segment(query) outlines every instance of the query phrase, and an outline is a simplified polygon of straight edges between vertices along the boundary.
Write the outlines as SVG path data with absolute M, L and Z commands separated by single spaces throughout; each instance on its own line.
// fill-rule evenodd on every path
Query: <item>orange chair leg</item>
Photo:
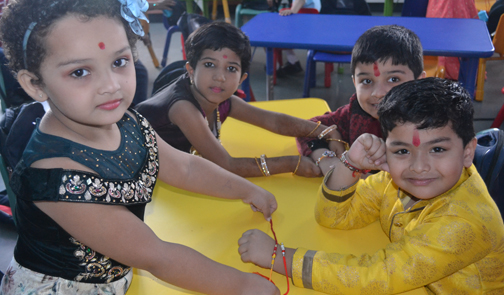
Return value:
M 483 101 L 484 93 L 485 74 L 486 68 L 486 59 L 480 57 L 479 62 L 478 72 L 477 79 L 476 87 L 477 85 L 475 96 L 475 100 L 478 101 Z
M 212 20 L 216 20 L 217 16 L 217 0 L 213 0 L 212 15 Z
M 327 62 L 326 64 L 325 62 L 325 74 L 324 85 L 326 88 L 330 88 L 331 86 L 331 76 L 330 76 L 334 69 L 334 67 L 333 63 L 331 63 Z
M 226 0 L 222 0 L 223 10 L 224 10 L 225 22 L 226 22 L 230 24 L 231 24 L 230 12 L 229 11 L 228 1 Z

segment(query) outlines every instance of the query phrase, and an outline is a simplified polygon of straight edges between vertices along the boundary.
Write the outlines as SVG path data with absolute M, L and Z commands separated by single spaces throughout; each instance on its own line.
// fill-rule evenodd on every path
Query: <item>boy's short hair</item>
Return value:
M 242 31 L 233 25 L 220 21 L 218 22 L 213 22 L 203 25 L 191 34 L 185 42 L 186 56 L 190 66 L 195 69 L 198 61 L 201 57 L 204 50 L 209 49 L 214 50 L 219 50 L 223 48 L 228 48 L 237 54 L 241 60 L 241 75 L 249 71 L 251 59 L 251 49 L 249 39 Z
M 412 31 L 404 27 L 396 25 L 385 25 L 383 26 L 376 26 L 369 29 L 361 35 L 354 46 L 352 52 L 351 65 L 352 73 L 354 76 L 357 63 L 370 64 L 378 61 L 384 62 L 391 58 L 393 65 L 407 65 L 414 75 L 415 80 L 420 76 L 424 69 L 423 60 L 423 49 L 419 37 Z
M 415 124 L 419 130 L 426 129 L 442 128 L 450 123 L 452 128 L 457 135 L 462 139 L 464 147 L 475 137 L 473 122 L 474 111 L 471 96 L 465 89 L 456 82 L 438 78 L 425 78 L 416 80 L 409 81 L 394 87 L 387 93 L 379 105 L 378 114 L 383 133 L 384 139 L 388 137 L 388 132 L 392 131 L 398 124 L 411 123 Z

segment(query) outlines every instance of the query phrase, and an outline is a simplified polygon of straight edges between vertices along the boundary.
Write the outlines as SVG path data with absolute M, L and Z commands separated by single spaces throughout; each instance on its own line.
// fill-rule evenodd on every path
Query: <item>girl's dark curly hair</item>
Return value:
M 39 83 L 42 82 L 40 71 L 40 66 L 47 53 L 46 48 L 45 39 L 50 32 L 54 24 L 62 18 L 70 14 L 74 14 L 84 21 L 100 16 L 110 17 L 119 20 L 123 23 L 129 43 L 135 56 L 136 56 L 135 42 L 139 39 L 130 28 L 128 23 L 122 18 L 120 13 L 121 5 L 118 0 L 13 0 L 4 10 L 3 15 L 0 21 L 0 39 L 3 43 L 4 50 L 9 62 L 8 66 L 15 74 L 20 70 L 25 69 L 35 74 L 39 79 Z M 29 37 L 26 50 L 26 68 L 25 65 L 23 48 L 23 40 L 26 32 L 29 26 L 33 22 L 37 22 Z M 79 31 L 74 33 L 78 35 Z

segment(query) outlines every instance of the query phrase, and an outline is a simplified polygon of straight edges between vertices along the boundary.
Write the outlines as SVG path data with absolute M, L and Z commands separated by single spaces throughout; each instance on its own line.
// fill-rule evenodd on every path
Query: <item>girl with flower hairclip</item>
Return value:
M 131 282 L 133 267 L 147 270 L 162 280 L 181 287 L 208 294 L 279 294 L 278 288 L 255 274 L 244 273 L 211 260 L 187 246 L 161 241 L 143 221 L 145 206 L 150 201 L 157 177 L 173 186 L 222 198 L 240 199 L 269 219 L 277 206 L 274 196 L 263 189 L 203 159 L 175 150 L 158 137 L 146 119 L 128 107 L 133 99 L 136 84 L 133 63 L 135 56 L 135 43 L 143 31 L 138 21 L 147 7 L 146 0 L 16 0 L 7 7 L 0 22 L 0 35 L 11 69 L 26 92 L 36 101 L 47 101 L 50 108 L 39 121 L 9 182 L 16 195 L 15 218 L 19 236 L 12 260 L 1 283 L 0 294 L 125 294 Z

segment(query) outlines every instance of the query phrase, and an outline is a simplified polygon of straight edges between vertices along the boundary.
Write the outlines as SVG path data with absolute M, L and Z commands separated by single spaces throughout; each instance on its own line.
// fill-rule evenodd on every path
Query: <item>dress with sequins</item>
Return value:
M 117 124 L 121 133 L 121 142 L 119 148 L 113 151 L 97 150 L 60 137 L 42 133 L 37 125 L 20 162 L 16 167 L 11 180 L 12 189 L 17 194 L 16 220 L 19 236 L 13 256 L 19 264 L 34 271 L 48 275 L 86 283 L 109 283 L 120 279 L 130 272 L 130 268 L 93 250 L 72 237 L 57 223 L 35 206 L 34 201 L 70 202 L 93 203 L 125 206 L 139 218 L 143 220 L 145 205 L 150 202 L 159 167 L 155 135 L 147 120 L 131 109 L 136 116 L 136 120 L 126 113 Z M 65 169 L 43 169 L 31 168 L 30 165 L 37 160 L 56 157 L 65 157 L 82 164 L 96 172 L 92 173 Z

